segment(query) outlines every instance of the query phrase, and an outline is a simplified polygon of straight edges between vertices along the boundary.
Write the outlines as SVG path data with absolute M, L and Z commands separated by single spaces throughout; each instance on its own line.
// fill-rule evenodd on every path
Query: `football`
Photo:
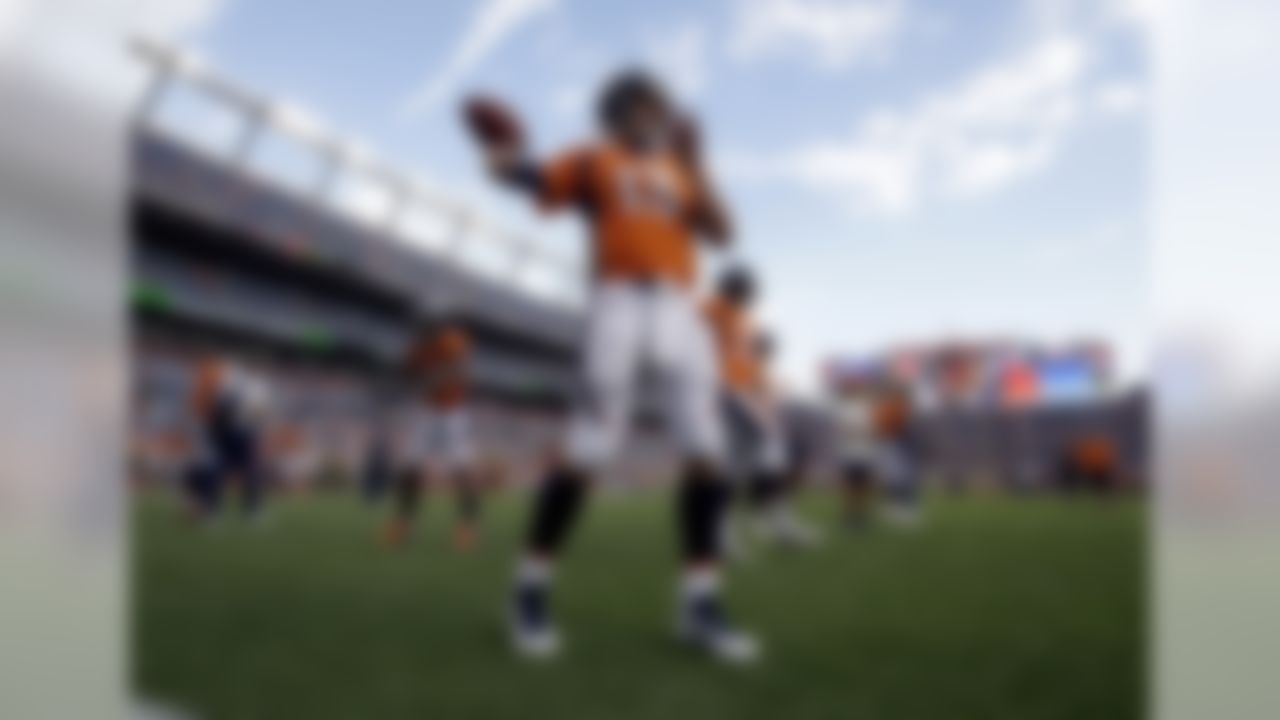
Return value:
M 464 122 L 477 141 L 487 146 L 505 145 L 503 146 L 522 145 L 524 141 L 524 133 L 521 124 L 514 111 L 505 102 L 489 96 L 473 96 L 465 102 L 463 108 Z

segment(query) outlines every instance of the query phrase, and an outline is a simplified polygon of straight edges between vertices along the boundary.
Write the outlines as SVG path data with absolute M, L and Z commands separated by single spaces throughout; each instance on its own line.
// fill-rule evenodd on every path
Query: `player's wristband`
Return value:
M 532 160 L 525 158 L 517 162 L 505 175 L 506 181 L 513 186 L 526 191 L 534 195 L 541 195 L 545 185 L 545 180 L 541 168 Z

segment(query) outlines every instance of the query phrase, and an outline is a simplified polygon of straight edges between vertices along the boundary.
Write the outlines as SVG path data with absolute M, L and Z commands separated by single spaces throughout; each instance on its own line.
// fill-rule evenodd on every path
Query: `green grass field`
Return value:
M 484 544 L 469 556 L 455 555 L 447 545 L 450 503 L 430 506 L 414 546 L 391 552 L 374 541 L 384 513 L 342 495 L 287 500 L 276 505 L 266 528 L 231 523 L 199 531 L 179 523 L 170 498 L 140 496 L 134 515 L 134 682 L 139 694 L 205 719 L 594 718 L 804 719 L 1099 720 L 1143 717 L 1145 701 L 1145 511 L 1139 500 L 935 499 L 927 526 L 916 532 L 875 531 L 858 537 L 835 533 L 836 506 L 825 497 L 809 498 L 804 511 L 828 529 L 827 545 L 810 553 L 767 552 L 731 572 L 731 597 L 736 616 L 767 640 L 766 662 L 744 671 L 713 666 L 676 645 L 670 636 L 674 545 L 666 496 L 599 496 L 564 563 L 555 601 L 568 644 L 566 656 L 548 666 L 530 666 L 508 656 L 499 614 L 524 505 L 515 495 L 490 503 Z

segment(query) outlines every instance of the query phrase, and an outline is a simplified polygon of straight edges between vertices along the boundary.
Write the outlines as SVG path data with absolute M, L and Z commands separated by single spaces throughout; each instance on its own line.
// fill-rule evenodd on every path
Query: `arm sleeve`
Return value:
M 526 159 L 520 161 L 511 168 L 503 177 L 507 184 L 517 189 L 527 192 L 533 197 L 537 198 L 541 196 L 543 184 L 543 176 L 541 167 L 533 160 Z

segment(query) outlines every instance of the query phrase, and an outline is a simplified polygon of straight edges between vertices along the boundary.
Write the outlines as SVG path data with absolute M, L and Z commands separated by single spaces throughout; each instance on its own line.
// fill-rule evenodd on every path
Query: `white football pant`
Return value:
M 635 400 L 642 369 L 651 368 L 659 376 L 667 418 L 686 456 L 720 464 L 724 457 L 724 443 L 718 407 L 718 379 L 712 338 L 691 291 L 666 283 L 640 283 L 608 281 L 596 285 L 589 302 L 586 334 L 582 365 L 583 392 L 569 424 L 566 451 L 568 462 L 586 469 L 597 469 L 616 456 L 635 412 Z

